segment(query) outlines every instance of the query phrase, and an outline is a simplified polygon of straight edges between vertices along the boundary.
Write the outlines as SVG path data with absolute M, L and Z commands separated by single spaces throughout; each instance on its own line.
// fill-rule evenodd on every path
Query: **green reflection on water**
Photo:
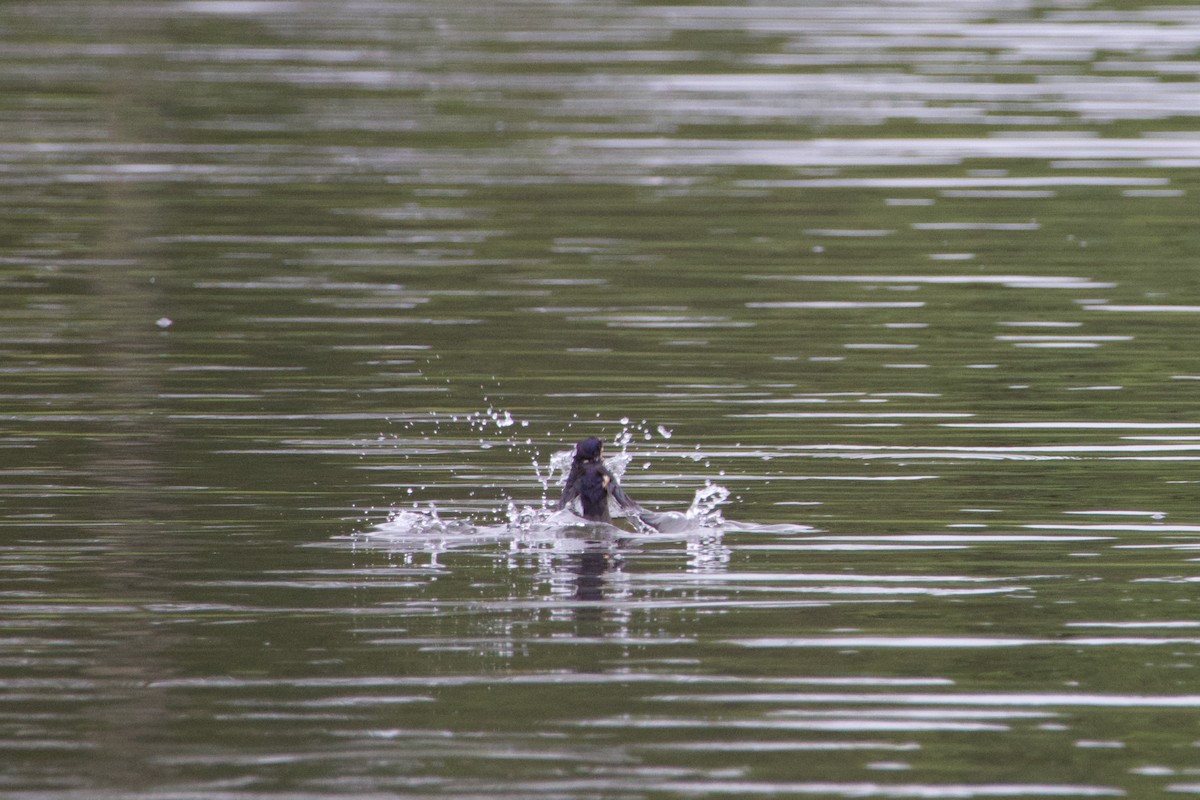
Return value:
M 1188 781 L 1194 758 L 1193 500 L 1196 279 L 1193 21 L 1184 8 L 1123 4 L 1046 8 L 503 4 L 495 6 L 198 2 L 152 6 L 17 4 L 4 8 L 0 223 L 0 443 L 7 631 L 0 675 L 11 697 L 0 724 L 12 792 L 125 796 L 419 793 L 442 796 L 665 796 L 701 792 L 847 795 L 867 785 L 904 797 L 932 791 L 1135 795 Z M 682 510 L 710 479 L 733 490 L 727 528 L 658 539 L 526 535 L 503 528 L 508 504 L 540 506 L 549 457 L 583 435 L 632 433 L 629 492 L 653 507 Z M 355 536 L 415 503 L 486 537 Z

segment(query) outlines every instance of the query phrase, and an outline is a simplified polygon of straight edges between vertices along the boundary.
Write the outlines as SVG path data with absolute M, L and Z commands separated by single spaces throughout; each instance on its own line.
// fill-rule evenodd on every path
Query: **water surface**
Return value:
M 501 797 L 1110 797 L 1200 793 L 1196 489 L 1200 439 L 1193 337 L 1200 314 L 1194 198 L 1200 173 L 1199 13 L 1185 4 L 1098 2 L 741 4 L 203 1 L 155 3 L 7 3 L 0 14 L 0 485 L 0 613 L 0 798 Z M 589 434 L 608 438 L 630 494 L 657 512 L 694 515 L 664 533 L 587 527 L 553 516 L 556 456 Z

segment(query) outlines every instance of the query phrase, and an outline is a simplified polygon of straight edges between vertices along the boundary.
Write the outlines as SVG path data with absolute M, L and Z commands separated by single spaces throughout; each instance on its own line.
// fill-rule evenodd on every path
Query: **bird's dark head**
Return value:
M 603 442 L 600 438 L 594 437 L 589 437 L 578 442 L 575 448 L 574 460 L 577 462 L 598 460 L 602 457 Z

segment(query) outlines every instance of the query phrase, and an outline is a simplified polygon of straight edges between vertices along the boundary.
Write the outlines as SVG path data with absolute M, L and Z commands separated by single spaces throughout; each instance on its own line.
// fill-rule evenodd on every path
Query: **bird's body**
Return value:
M 611 518 L 608 506 L 608 498 L 609 488 L 613 481 L 608 471 L 604 466 L 593 463 L 588 463 L 582 467 L 578 480 L 578 492 L 584 517 L 588 520 L 610 522 Z
M 566 508 L 575 498 L 579 499 L 583 517 L 590 521 L 611 523 L 609 504 L 610 496 L 621 508 L 640 513 L 641 507 L 625 494 L 616 479 L 604 464 L 602 456 L 602 441 L 592 436 L 576 444 L 574 459 L 559 504 L 560 509 Z

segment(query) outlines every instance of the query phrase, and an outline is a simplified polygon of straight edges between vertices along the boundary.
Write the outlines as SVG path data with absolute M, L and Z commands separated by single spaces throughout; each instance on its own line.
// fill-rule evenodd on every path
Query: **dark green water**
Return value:
M 0 798 L 191 798 L 1143 797 L 1200 793 L 1200 471 L 1200 236 L 1194 199 L 1200 188 L 1200 13 L 1188 3 L 697 3 L 205 1 L 147 2 L 7 2 L 0 19 Z M 629 459 L 623 484 L 648 507 L 681 513 L 713 483 L 731 493 L 724 507 L 671 533 L 637 536 L 550 524 L 551 457 L 592 434 Z

